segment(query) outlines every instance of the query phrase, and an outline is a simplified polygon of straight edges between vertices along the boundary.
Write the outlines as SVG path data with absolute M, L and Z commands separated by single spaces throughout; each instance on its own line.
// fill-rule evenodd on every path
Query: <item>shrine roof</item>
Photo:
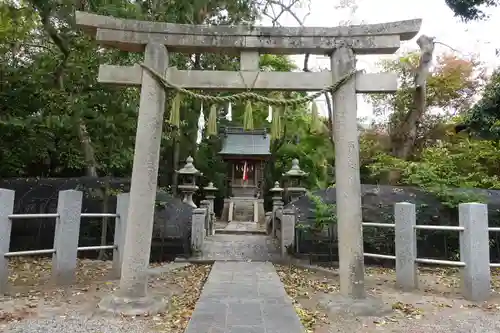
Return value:
M 222 130 L 223 146 L 219 154 L 223 155 L 256 156 L 266 156 L 271 155 L 270 150 L 270 136 L 268 135 L 266 130 L 245 130 L 242 128 L 225 128 Z

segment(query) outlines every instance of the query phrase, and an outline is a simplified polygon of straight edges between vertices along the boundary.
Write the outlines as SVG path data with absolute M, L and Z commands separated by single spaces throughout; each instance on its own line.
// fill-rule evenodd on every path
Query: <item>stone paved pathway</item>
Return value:
M 215 262 L 207 280 L 185 333 L 304 333 L 304 329 L 280 280 L 273 265 L 268 262 Z

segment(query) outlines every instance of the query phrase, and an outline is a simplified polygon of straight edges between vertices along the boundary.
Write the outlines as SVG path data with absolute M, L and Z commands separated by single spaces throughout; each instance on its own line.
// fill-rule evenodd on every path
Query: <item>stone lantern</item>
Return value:
M 270 191 L 272 195 L 273 210 L 274 212 L 274 207 L 279 205 L 280 202 L 282 202 L 282 196 L 284 189 L 280 187 L 280 185 L 278 181 L 277 180 L 274 184 L 274 187 L 269 190 Z
M 290 201 L 292 201 L 298 198 L 307 192 L 307 189 L 303 187 L 303 179 L 309 175 L 309 173 L 302 171 L 299 166 L 299 159 L 292 159 L 292 165 L 291 169 L 287 172 L 283 174 L 286 183 L 285 184 L 286 194 Z
M 193 159 L 190 155 L 186 160 L 185 166 L 179 170 L 176 171 L 181 177 L 182 184 L 178 185 L 178 189 L 182 192 L 183 196 L 183 202 L 188 204 L 194 208 L 198 208 L 193 201 L 193 194 L 198 190 L 198 186 L 196 184 L 196 177 L 203 174 L 198 170 L 197 170 L 193 164 Z
M 209 182 L 208 186 L 203 188 L 203 189 L 205 193 L 205 197 L 209 202 L 210 203 L 209 208 L 210 222 L 208 231 L 209 235 L 213 235 L 215 230 L 213 227 L 215 221 L 214 204 L 215 195 L 218 190 L 219 189 L 214 186 L 213 182 Z

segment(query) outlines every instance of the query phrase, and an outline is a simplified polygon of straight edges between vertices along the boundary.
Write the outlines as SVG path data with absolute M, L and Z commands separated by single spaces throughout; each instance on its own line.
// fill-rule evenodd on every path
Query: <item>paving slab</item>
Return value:
M 269 262 L 224 262 L 216 261 L 203 289 L 185 333 L 304 333 L 305 331 L 295 311 L 291 300 L 288 296 L 280 279 L 273 265 Z

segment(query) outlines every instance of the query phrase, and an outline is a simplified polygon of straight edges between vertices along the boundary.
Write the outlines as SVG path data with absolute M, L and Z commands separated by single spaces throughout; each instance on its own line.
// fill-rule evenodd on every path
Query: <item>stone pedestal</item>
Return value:
M 151 315 L 164 311 L 167 305 L 167 304 L 163 298 L 158 296 L 151 296 L 127 298 L 118 293 L 115 295 L 108 296 L 102 299 L 98 306 L 102 310 L 118 315 L 133 316 L 137 316 L 146 314 Z
M 319 300 L 319 305 L 326 310 L 329 315 L 337 315 L 348 314 L 356 316 L 371 316 L 376 317 L 388 315 L 392 313 L 392 308 L 383 302 L 381 299 L 370 296 L 360 299 L 356 299 L 351 297 L 347 297 L 339 294 L 323 294 Z

